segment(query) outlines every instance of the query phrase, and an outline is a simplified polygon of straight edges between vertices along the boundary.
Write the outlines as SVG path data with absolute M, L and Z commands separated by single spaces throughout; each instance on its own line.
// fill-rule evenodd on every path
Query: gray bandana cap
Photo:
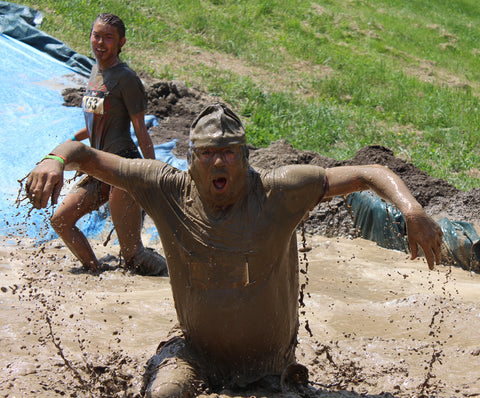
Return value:
M 190 148 L 215 147 L 224 147 L 232 145 L 239 145 L 246 144 L 245 130 L 238 116 L 226 106 L 220 103 L 213 103 L 205 108 L 197 117 L 192 124 L 190 130 Z

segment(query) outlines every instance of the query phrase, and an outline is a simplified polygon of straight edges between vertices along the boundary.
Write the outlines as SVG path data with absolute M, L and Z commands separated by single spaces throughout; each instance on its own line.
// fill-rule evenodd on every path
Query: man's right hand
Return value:
M 36 166 L 28 176 L 26 183 L 26 190 L 27 196 L 34 207 L 38 209 L 48 207 L 48 201 L 51 197 L 51 203 L 56 204 L 63 185 L 63 172 L 64 166 L 58 161 L 54 159 L 44 159 Z

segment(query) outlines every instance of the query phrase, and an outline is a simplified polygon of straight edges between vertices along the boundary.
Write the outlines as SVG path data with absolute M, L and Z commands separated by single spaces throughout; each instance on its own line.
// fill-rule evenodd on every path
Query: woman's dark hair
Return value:
M 92 30 L 93 29 L 93 25 L 99 20 L 106 24 L 110 25 L 116 28 L 119 34 L 120 38 L 124 38 L 125 37 L 126 29 L 124 24 L 121 18 L 113 14 L 109 13 L 102 13 L 97 16 L 92 26 Z
M 126 33 L 126 29 L 124 24 L 121 18 L 114 14 L 108 13 L 102 13 L 97 16 L 97 17 L 92 25 L 91 33 L 90 34 L 93 32 L 93 27 L 97 21 L 100 21 L 108 25 L 115 27 L 119 35 L 120 39 L 124 38 Z M 121 51 L 121 47 L 118 52 L 119 54 Z

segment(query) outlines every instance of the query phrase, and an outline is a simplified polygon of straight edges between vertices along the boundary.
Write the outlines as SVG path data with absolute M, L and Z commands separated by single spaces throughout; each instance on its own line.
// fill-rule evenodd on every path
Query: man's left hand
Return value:
M 407 227 L 407 235 L 410 247 L 412 260 L 418 256 L 418 244 L 423 250 L 430 270 L 434 269 L 434 264 L 440 264 L 441 260 L 441 248 L 443 236 L 443 232 L 437 223 L 423 211 L 419 211 L 405 216 Z

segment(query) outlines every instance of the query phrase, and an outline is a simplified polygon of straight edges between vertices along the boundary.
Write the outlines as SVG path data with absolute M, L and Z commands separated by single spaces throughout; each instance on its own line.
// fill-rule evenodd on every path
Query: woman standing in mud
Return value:
M 144 115 L 146 107 L 146 97 L 144 87 L 135 72 L 119 59 L 119 55 L 126 40 L 124 23 L 118 16 L 105 13 L 99 15 L 94 22 L 90 34 L 91 48 L 96 60 L 92 70 L 82 103 L 86 123 L 86 127 L 75 133 L 71 140 L 80 141 L 88 138 L 92 147 L 128 158 L 142 158 L 130 134 L 130 122 L 132 122 L 139 146 L 145 158 L 154 159 L 155 155 L 153 145 L 144 122 Z M 145 249 L 141 240 L 142 210 L 126 192 L 103 183 L 89 176 L 85 176 L 66 197 L 55 212 L 51 220 L 52 226 L 68 247 L 89 271 L 98 271 L 101 265 L 87 239 L 76 225 L 77 221 L 85 215 L 97 209 L 108 201 L 113 223 L 116 230 L 122 254 L 128 267 L 142 274 L 155 275 L 166 273 L 166 264 L 164 259 L 153 251 Z

